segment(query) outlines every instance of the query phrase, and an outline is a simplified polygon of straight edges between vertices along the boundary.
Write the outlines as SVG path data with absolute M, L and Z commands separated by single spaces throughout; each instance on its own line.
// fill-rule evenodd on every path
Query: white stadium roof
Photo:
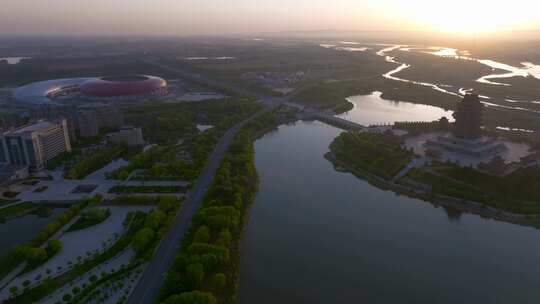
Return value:
M 67 79 L 59 79 L 43 81 L 33 83 L 19 87 L 14 91 L 13 96 L 16 100 L 23 103 L 27 103 L 35 105 L 55 104 L 47 95 L 56 89 L 75 85 L 79 85 L 88 80 L 93 78 L 71 78 Z

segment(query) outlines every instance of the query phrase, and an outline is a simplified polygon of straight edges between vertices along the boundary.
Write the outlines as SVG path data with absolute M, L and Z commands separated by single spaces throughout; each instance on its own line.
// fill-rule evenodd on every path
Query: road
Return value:
M 202 172 L 195 182 L 191 191 L 188 193 L 180 211 L 177 215 L 171 227 L 160 243 L 153 257 L 144 271 L 128 300 L 128 304 L 150 303 L 154 303 L 165 278 L 165 274 L 171 266 L 177 252 L 180 248 L 181 242 L 185 234 L 189 227 L 190 221 L 199 208 L 202 202 L 207 190 L 211 186 L 215 174 L 228 148 L 239 130 L 247 123 L 261 115 L 288 101 L 287 98 L 261 97 L 262 101 L 266 104 L 266 108 L 260 111 L 240 122 L 231 128 L 221 137 Z M 170 71 L 175 71 L 181 76 L 185 76 L 184 72 L 169 67 L 159 66 Z M 224 86 L 221 82 L 219 86 Z

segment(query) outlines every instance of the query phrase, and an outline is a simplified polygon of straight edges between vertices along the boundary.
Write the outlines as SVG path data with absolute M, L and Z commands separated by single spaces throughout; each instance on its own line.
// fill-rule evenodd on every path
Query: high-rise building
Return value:
M 33 121 L 38 120 L 54 121 L 58 120 L 65 119 L 67 123 L 68 133 L 70 138 L 70 142 L 75 143 L 77 140 L 77 107 L 74 105 L 47 105 L 45 106 L 34 107 L 28 110 L 28 118 Z
M 95 111 L 87 110 L 79 110 L 77 116 L 78 124 L 79 136 L 83 138 L 88 138 L 97 136 L 99 133 L 99 128 L 97 119 Z
M 34 171 L 42 169 L 48 161 L 54 158 L 64 152 L 70 152 L 71 148 L 66 118 L 56 123 L 48 121 L 41 121 L 14 129 L 4 133 L 0 137 L 0 163 L 4 163 L 14 165 L 22 165 L 27 166 Z
M 79 135 L 82 137 L 92 137 L 98 135 L 100 130 L 118 130 L 124 123 L 123 115 L 117 104 L 96 103 L 84 104 L 86 105 L 79 106 L 77 115 L 78 119 L 78 123 Z

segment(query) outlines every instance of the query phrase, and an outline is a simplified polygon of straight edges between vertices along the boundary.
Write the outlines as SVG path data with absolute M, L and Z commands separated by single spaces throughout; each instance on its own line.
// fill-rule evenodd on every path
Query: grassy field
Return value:
M 408 177 L 418 181 L 432 186 L 434 192 L 455 197 L 479 202 L 500 209 L 518 213 L 531 214 L 540 214 L 540 167 L 532 167 L 518 170 L 504 177 L 489 175 L 468 167 L 460 167 L 456 165 L 448 163 L 435 163 L 427 169 L 416 169 L 409 172 Z
M 35 205 L 30 202 L 22 202 L 22 203 L 12 206 L 1 209 L 0 210 L 0 219 L 4 219 L 4 220 L 19 216 L 28 212 L 31 210 L 36 208 L 36 205 Z
M 330 150 L 336 160 L 349 166 L 354 169 L 363 170 L 389 180 L 411 161 L 414 154 L 400 147 L 400 138 L 389 134 L 361 133 L 355 132 L 341 133 L 330 145 Z

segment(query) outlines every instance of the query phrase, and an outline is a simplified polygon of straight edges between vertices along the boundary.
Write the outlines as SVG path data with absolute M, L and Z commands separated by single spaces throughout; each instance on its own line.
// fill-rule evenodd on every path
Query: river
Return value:
M 475 82 L 497 86 L 511 86 L 511 85 L 494 81 L 492 80 L 516 77 L 532 77 L 540 79 L 540 65 L 529 62 L 523 62 L 521 67 L 516 67 L 492 60 L 474 58 L 467 50 L 460 50 L 453 48 L 433 46 L 424 47 L 420 46 L 384 44 L 366 44 L 370 46 L 383 47 L 379 51 L 375 52 L 376 55 L 384 57 L 386 61 L 397 65 L 394 69 L 382 75 L 386 79 L 427 87 L 442 93 L 461 97 L 474 89 L 468 88 L 458 87 L 448 84 L 433 83 L 417 81 L 402 78 L 398 76 L 399 73 L 410 68 L 410 64 L 398 61 L 395 55 L 396 52 L 419 52 L 441 57 L 451 57 L 460 60 L 467 60 L 474 61 L 487 66 L 494 70 L 502 70 L 505 72 L 486 75 L 479 78 Z M 528 108 L 512 105 L 513 99 L 511 98 L 501 99 L 502 103 L 491 102 L 492 97 L 483 95 L 480 95 L 481 101 L 485 106 L 507 109 L 530 112 L 538 114 L 540 111 Z M 343 46 L 339 48 L 337 44 L 323 43 L 318 45 L 324 48 L 338 50 L 343 50 Z M 354 43 L 356 49 L 369 50 L 369 47 L 360 47 L 362 44 L 355 42 L 340 42 L 339 44 L 351 45 Z M 537 101 L 523 100 L 519 102 L 527 102 L 534 103 Z
M 537 303 L 540 296 L 540 268 L 536 267 L 540 250 L 540 230 L 484 219 L 478 216 L 447 211 L 424 202 L 381 190 L 347 173 L 337 172 L 323 156 L 334 137 L 340 133 L 338 129 L 316 122 L 300 122 L 295 125 L 280 126 L 278 130 L 266 135 L 255 143 L 256 165 L 260 178 L 260 188 L 252 207 L 243 245 L 240 280 L 240 304 L 362 303 Z
M 487 66 L 494 70 L 502 70 L 505 72 L 486 75 L 479 78 L 475 82 L 498 86 L 512 86 L 509 84 L 491 81 L 495 79 L 501 79 L 517 77 L 532 77 L 540 79 L 540 66 L 529 62 L 523 62 L 521 67 L 516 67 L 489 59 L 481 59 L 473 58 L 468 51 L 460 50 L 452 48 L 440 47 L 428 47 L 429 51 L 425 51 L 424 48 L 412 47 L 408 46 L 397 45 L 386 47 L 375 54 L 384 57 L 387 62 L 392 63 L 401 64 L 393 70 L 382 76 L 391 80 L 415 84 L 416 85 L 429 87 L 440 92 L 460 97 L 473 90 L 469 88 L 457 88 L 451 85 L 445 84 L 437 84 L 415 81 L 401 78 L 395 75 L 411 67 L 409 64 L 396 61 L 396 58 L 387 54 L 396 51 L 407 51 L 407 52 L 424 50 L 422 52 L 440 57 L 451 57 L 460 60 L 467 60 L 474 61 Z M 486 101 L 492 99 L 490 96 L 479 95 L 482 101 L 486 106 L 539 113 L 539 111 L 526 108 L 500 104 Z M 511 103 L 512 99 L 503 100 Z M 536 101 L 526 101 L 522 101 L 534 103 Z

